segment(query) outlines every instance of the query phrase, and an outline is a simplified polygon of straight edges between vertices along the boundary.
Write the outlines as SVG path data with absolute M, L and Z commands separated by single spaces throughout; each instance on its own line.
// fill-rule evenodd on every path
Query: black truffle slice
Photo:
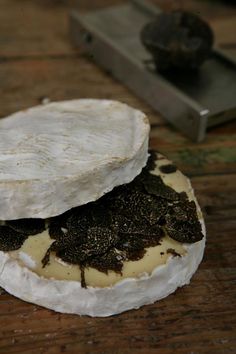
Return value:
M 118 273 L 121 273 L 123 266 L 123 262 L 125 261 L 126 257 L 126 253 L 121 251 L 114 248 L 113 248 L 106 252 L 105 254 L 98 257 L 95 257 L 89 260 L 88 261 L 87 266 L 89 266 L 95 268 L 100 271 L 108 274 L 108 270 L 114 271 Z
M 92 227 L 88 230 L 86 243 L 85 245 L 87 250 L 89 250 L 89 256 L 94 255 L 104 254 L 112 245 L 116 243 L 117 239 L 117 233 L 107 228 L 100 227 L 96 226 L 97 227 Z
M 190 201 L 187 199 L 183 200 L 181 200 L 177 202 L 169 203 L 167 214 L 169 217 L 169 215 L 175 218 L 179 221 L 183 221 L 194 220 L 199 222 L 198 219 L 196 206 L 194 202 L 195 201 Z
M 203 236 L 200 223 L 197 220 L 191 219 L 187 221 L 181 221 L 177 220 L 174 216 L 171 216 L 167 215 L 165 228 L 169 236 L 175 240 L 184 243 L 194 243 L 200 241 L 203 237 Z
M 156 168 L 157 152 L 156 152 L 152 150 L 147 151 L 149 152 L 149 157 L 146 165 L 143 170 L 143 171 L 147 172 L 145 171 L 151 171 L 155 169 Z
M 67 221 L 71 216 L 76 208 L 72 209 L 71 209 L 62 214 L 58 216 L 52 217 L 50 220 L 50 224 L 49 226 L 57 224 L 59 226 L 66 229 L 67 227 Z
M 116 233 L 106 228 L 96 227 L 90 227 L 87 232 L 86 238 L 82 239 L 78 237 L 69 233 L 63 238 L 55 242 L 51 245 L 42 261 L 45 267 L 49 260 L 50 253 L 54 251 L 59 258 L 66 262 L 73 264 L 80 264 L 85 262 L 89 257 L 100 255 L 105 253 L 113 244 L 116 240 Z
M 153 247 L 158 245 L 159 243 L 160 237 L 159 237 L 155 235 L 147 235 L 147 236 L 136 234 L 125 234 L 120 237 L 119 241 L 116 246 L 119 250 L 134 251 L 140 250 L 149 247 Z
M 166 220 L 165 228 L 169 236 L 174 239 L 180 242 L 187 243 L 193 243 L 201 240 L 203 237 L 201 225 L 198 219 L 197 210 L 194 201 L 188 201 L 186 193 L 181 193 L 180 198 L 178 202 L 169 203 L 167 214 L 165 216 L 165 222 Z
M 54 251 L 55 255 L 65 262 L 67 262 L 71 264 L 78 264 L 78 265 L 83 262 L 86 258 L 86 255 L 81 248 L 81 245 L 77 243 L 73 242 L 66 242 L 54 241 L 48 249 L 43 258 L 41 262 L 42 262 L 44 268 L 50 261 L 50 254 Z
M 7 226 L 0 226 L 0 250 L 6 252 L 16 250 L 20 248 L 23 244 L 27 237 L 27 235 L 18 232 Z
M 49 225 L 49 235 L 52 239 L 59 240 L 64 240 L 62 239 L 66 237 L 66 229 L 64 229 L 61 225 L 54 222 Z
M 45 229 L 45 220 L 43 219 L 38 219 L 34 218 L 36 219 L 25 219 L 11 220 L 6 222 L 7 226 L 18 232 L 22 233 L 26 235 L 35 235 L 40 233 L 44 231 Z
M 146 193 L 145 190 L 143 191 L 136 190 L 132 188 L 131 190 L 127 189 L 124 194 L 123 192 L 116 196 L 113 202 L 110 206 L 111 211 L 112 210 L 113 214 L 122 215 L 126 217 L 136 223 L 142 220 L 142 222 L 148 222 L 148 224 L 152 225 L 157 223 L 159 219 L 165 211 L 167 205 L 165 200 L 158 199 L 151 195 Z
M 163 236 L 162 228 L 157 224 L 155 225 L 151 225 L 146 222 L 142 219 L 138 222 L 139 221 L 134 222 L 122 215 L 114 215 L 114 221 L 113 225 L 119 236 L 119 241 L 125 235 L 129 236 L 127 235 L 139 235 L 140 237 L 147 238 L 153 238 L 158 239 L 162 236 Z
M 50 262 L 50 256 L 51 252 L 55 251 L 57 248 L 57 243 L 55 240 L 50 246 L 46 252 L 42 260 L 41 259 L 42 266 L 43 264 L 43 268 L 49 264 Z
M 80 265 L 81 264 L 90 256 L 89 250 L 85 249 L 87 248 L 82 249 L 80 244 L 72 243 L 73 244 L 68 244 L 66 247 L 64 244 L 60 244 L 56 245 L 56 249 L 55 250 L 56 256 L 60 258 L 65 262 L 67 262 L 71 264 L 76 264 Z
M 135 223 L 122 216 L 116 216 L 116 224 L 119 238 L 115 246 L 120 250 L 129 251 L 127 252 L 132 252 L 143 249 L 146 247 L 150 247 L 158 245 L 160 240 L 164 233 L 160 225 L 155 225 L 151 226 L 143 221 L 138 222 L 140 223 Z M 132 259 L 135 258 L 133 254 Z
M 144 248 L 142 249 L 132 249 L 126 250 L 126 252 L 127 256 L 126 256 L 128 260 L 135 261 L 137 261 L 143 258 L 146 252 L 146 249 Z
M 74 210 L 72 214 L 68 219 L 66 223 L 68 230 L 72 233 L 78 234 L 78 233 L 82 234 L 86 234 L 89 227 L 94 227 L 98 226 L 103 227 L 109 227 L 110 223 L 110 219 L 108 210 L 105 207 L 101 201 L 98 202 L 90 203 L 85 206 L 80 207 Z
M 144 181 L 143 181 L 146 191 L 150 194 L 172 201 L 179 200 L 179 194 L 173 189 L 165 184 L 162 180 L 160 176 L 157 176 L 152 174 L 148 174 Z
M 206 22 L 196 15 L 192 13 L 184 11 L 174 11 L 170 13 L 163 13 L 157 16 L 155 20 L 145 25 L 141 32 L 141 40 L 145 47 L 153 56 L 156 66 L 158 70 L 167 70 L 171 68 L 185 69 L 193 69 L 197 68 L 209 57 L 213 43 L 213 33 L 210 27 Z
M 173 164 L 168 164 L 160 166 L 160 168 L 159 168 L 161 172 L 165 174 L 169 174 L 173 173 L 177 171 L 177 167 Z

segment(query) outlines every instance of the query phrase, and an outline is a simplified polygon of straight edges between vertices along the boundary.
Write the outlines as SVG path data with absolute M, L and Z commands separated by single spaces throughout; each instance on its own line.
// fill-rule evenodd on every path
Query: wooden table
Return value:
M 180 289 L 174 294 L 155 304 L 109 318 L 93 318 L 59 314 L 17 299 L 1 290 L 0 303 L 0 353 L 45 353 L 49 354 L 64 353 L 180 353 L 196 354 L 201 353 L 236 353 L 236 271 L 236 120 L 210 131 L 202 144 L 195 145 L 166 123 L 164 119 L 122 85 L 85 58 L 71 43 L 68 34 L 68 11 L 78 3 L 83 11 L 121 2 L 109 0 L 80 1 L 60 0 L 0 0 L 0 117 L 21 109 L 37 104 L 45 97 L 55 100 L 89 97 L 118 99 L 125 102 L 148 113 L 152 126 L 150 145 L 172 159 L 191 179 L 206 219 L 208 240 L 204 259 L 190 285 Z M 179 5 L 196 12 L 210 21 L 215 31 L 219 45 L 236 56 L 236 7 L 225 5 L 220 1 L 188 0 L 176 1 L 161 0 L 156 2 L 165 9 L 175 8 Z

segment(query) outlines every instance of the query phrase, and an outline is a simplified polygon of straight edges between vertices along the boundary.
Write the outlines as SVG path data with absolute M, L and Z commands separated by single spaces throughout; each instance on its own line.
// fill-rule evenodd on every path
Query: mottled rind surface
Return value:
M 28 218 L 49 218 L 61 214 L 74 207 L 96 200 L 116 186 L 129 182 L 139 174 L 146 163 L 148 157 L 149 123 L 145 114 L 123 103 L 112 100 L 86 99 L 75 99 L 67 101 L 54 102 L 20 111 L 0 120 L 0 220 L 10 220 Z

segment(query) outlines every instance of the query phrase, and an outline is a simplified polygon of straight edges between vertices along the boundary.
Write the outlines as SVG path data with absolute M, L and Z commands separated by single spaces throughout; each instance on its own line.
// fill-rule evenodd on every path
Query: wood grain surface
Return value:
M 68 353 L 158 353 L 162 354 L 177 353 L 197 354 L 202 353 L 236 353 L 236 196 L 236 120 L 208 131 L 206 140 L 200 144 L 193 143 L 178 132 L 144 102 L 85 57 L 71 43 L 68 32 L 68 14 L 71 8 L 79 7 L 81 12 L 120 3 L 120 0 L 20 0 L 0 0 L 0 117 L 21 109 L 37 104 L 45 97 L 56 100 L 89 97 L 118 99 L 146 112 L 152 125 L 150 146 L 162 152 L 175 162 L 183 172 L 190 176 L 198 199 L 205 216 L 207 228 L 207 244 L 204 259 L 189 285 L 184 287 L 160 302 L 110 318 L 93 318 L 59 314 L 31 304 L 26 303 L 7 294 L 4 290 L 0 290 L 0 353 L 43 353 L 47 354 Z M 231 2 L 199 0 L 179 1 L 155 0 L 165 10 L 181 7 L 198 13 L 209 21 L 214 29 L 217 43 L 225 50 L 236 55 L 236 6 Z

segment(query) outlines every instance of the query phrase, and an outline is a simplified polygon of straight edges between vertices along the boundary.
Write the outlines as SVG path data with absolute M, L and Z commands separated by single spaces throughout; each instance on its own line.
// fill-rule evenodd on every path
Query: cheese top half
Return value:
M 49 218 L 61 214 L 70 209 L 96 200 L 116 186 L 128 183 L 138 175 L 146 164 L 148 156 L 149 122 L 145 114 L 122 103 L 109 100 L 82 99 L 50 103 L 18 112 L 0 120 L 0 220 L 9 220 L 25 218 Z

